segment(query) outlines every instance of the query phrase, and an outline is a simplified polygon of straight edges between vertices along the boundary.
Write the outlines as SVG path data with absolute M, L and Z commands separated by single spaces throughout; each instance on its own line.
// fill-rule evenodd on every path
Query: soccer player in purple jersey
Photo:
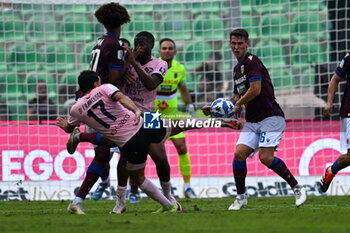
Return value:
M 143 130 L 143 121 L 141 117 L 141 112 L 129 98 L 120 92 L 118 88 L 111 84 L 107 84 L 101 85 L 101 80 L 98 74 L 93 71 L 83 71 L 80 75 L 78 79 L 79 88 L 85 95 L 71 108 L 69 120 L 61 118 L 57 119 L 56 125 L 63 129 L 68 133 L 75 131 L 75 127 L 79 127 L 81 122 L 95 129 L 112 142 L 114 146 L 118 146 L 127 162 L 126 167 L 130 176 L 148 196 L 162 205 L 158 212 L 178 212 L 178 206 L 170 201 L 165 197 L 153 183 L 144 176 L 144 170 L 146 163 L 149 143 L 159 143 L 166 140 L 173 129 L 175 133 L 179 133 L 178 129 L 167 128 L 161 127 L 161 129 L 149 130 Z M 103 167 L 93 162 L 88 168 L 87 175 L 92 179 L 97 180 Z M 77 214 L 85 214 L 83 209 L 81 203 L 75 204 L 71 203 L 68 208 L 69 212 Z M 74 153 L 76 146 L 70 150 Z M 79 135 L 79 133 L 71 135 Z M 125 212 L 125 209 L 120 211 Z M 98 139 L 95 143 L 97 145 Z
M 345 80 L 347 81 L 346 88 L 342 99 L 340 111 L 340 117 L 342 118 L 340 138 L 341 140 L 341 150 L 347 150 L 347 153 L 339 156 L 339 158 L 330 166 L 326 170 L 321 180 L 321 191 L 326 192 L 328 189 L 331 182 L 336 174 L 342 169 L 350 165 L 350 117 L 350 83 L 348 78 L 350 75 L 350 57 L 349 53 L 347 53 L 336 69 L 334 74 L 330 82 L 328 89 L 328 93 L 327 104 L 322 114 L 326 117 L 330 117 L 331 113 L 333 109 L 333 103 L 334 97 L 339 85 L 340 81 Z
M 248 48 L 250 44 L 248 32 L 243 29 L 235 29 L 230 34 L 230 44 L 232 51 L 238 62 L 233 71 L 234 91 L 234 96 L 232 100 L 235 104 L 235 118 L 239 117 L 242 109 L 242 105 L 246 105 L 246 114 L 245 118 L 247 122 L 244 126 L 238 140 L 234 154 L 233 169 L 234 176 L 237 192 L 237 199 L 230 205 L 229 210 L 238 210 L 247 205 L 247 197 L 245 187 L 245 181 L 247 174 L 246 160 L 249 156 L 253 156 L 259 150 L 259 158 L 261 162 L 285 180 L 290 186 L 295 194 L 297 208 L 306 201 L 306 189 L 299 185 L 297 181 L 282 160 L 274 156 L 274 152 L 278 146 L 285 128 L 285 124 L 284 113 L 276 101 L 273 86 L 267 70 L 258 57 L 248 52 Z M 203 111 L 206 115 L 210 114 L 208 106 L 204 106 Z
M 104 25 L 107 33 L 100 38 L 96 43 L 91 54 L 90 66 L 90 70 L 97 71 L 101 78 L 101 83 L 111 83 L 116 84 L 121 78 L 125 69 L 122 69 L 128 64 L 124 64 L 124 50 L 122 47 L 122 42 L 119 38 L 121 31 L 121 26 L 130 21 L 130 16 L 125 8 L 117 3 L 109 3 L 102 6 L 94 13 L 99 22 Z M 96 169 L 98 170 L 89 169 L 85 178 L 76 196 L 68 208 L 74 207 L 76 205 L 81 205 L 86 196 L 94 184 L 102 174 L 102 170 Z M 106 146 L 94 146 L 95 156 L 90 166 L 96 166 L 103 167 L 110 161 L 110 148 Z M 78 98 L 82 96 L 82 92 L 77 90 L 76 97 Z M 88 131 L 93 129 L 87 127 Z M 71 212 L 74 210 L 70 209 L 68 210 Z M 77 127 L 75 130 L 80 131 Z

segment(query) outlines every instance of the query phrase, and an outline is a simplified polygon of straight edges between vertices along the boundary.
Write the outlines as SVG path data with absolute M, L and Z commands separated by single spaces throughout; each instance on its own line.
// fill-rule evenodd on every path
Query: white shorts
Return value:
M 276 152 L 286 125 L 285 120 L 282 116 L 273 116 L 267 118 L 260 122 L 253 123 L 248 121 L 244 126 L 237 142 L 237 144 L 243 144 L 253 149 L 255 151 L 248 157 L 252 157 L 257 152 L 260 147 L 275 147 Z
M 87 125 L 85 125 L 85 131 L 88 133 L 98 132 L 96 130 L 92 128 Z M 110 147 L 110 152 L 120 153 L 119 147 L 112 147 L 111 149 Z M 95 144 L 92 144 L 94 149 L 97 147 L 99 146 Z
M 346 150 L 350 149 L 350 118 L 342 118 L 341 127 L 340 138 L 341 150 Z

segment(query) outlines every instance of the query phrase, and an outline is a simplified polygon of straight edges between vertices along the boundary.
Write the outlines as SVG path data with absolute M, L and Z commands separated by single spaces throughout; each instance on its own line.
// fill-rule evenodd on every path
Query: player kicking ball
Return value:
M 168 200 L 150 180 L 145 177 L 144 173 L 147 157 L 149 143 L 160 143 L 166 140 L 170 136 L 183 131 L 179 126 L 166 128 L 162 125 L 160 129 L 144 129 L 141 116 L 141 112 L 129 98 L 121 93 L 118 88 L 111 84 L 105 84 L 101 85 L 101 80 L 97 73 L 92 71 L 83 71 L 79 76 L 78 80 L 79 88 L 85 94 L 79 101 L 72 106 L 69 120 L 58 118 L 56 124 L 68 133 L 72 133 L 67 144 L 67 149 L 69 153 L 74 153 L 77 146 L 80 141 L 84 141 L 99 145 L 118 146 L 125 155 L 127 162 L 127 169 L 130 176 L 142 190 L 145 193 L 152 199 L 161 204 L 161 208 L 156 212 L 163 213 L 170 213 L 179 212 L 183 209 L 179 203 L 175 204 Z M 93 177 L 97 180 L 101 174 L 104 167 L 92 162 L 87 171 Z M 68 212 L 76 214 L 85 214 L 81 201 L 77 203 L 72 202 L 68 207 Z M 81 122 L 95 129 L 100 133 L 80 133 L 79 129 L 74 127 L 79 127 Z M 116 213 L 115 208 L 119 210 L 118 203 L 110 213 Z M 196 121 L 206 121 L 209 119 L 196 119 Z M 201 128 L 194 126 L 186 129 L 195 128 Z

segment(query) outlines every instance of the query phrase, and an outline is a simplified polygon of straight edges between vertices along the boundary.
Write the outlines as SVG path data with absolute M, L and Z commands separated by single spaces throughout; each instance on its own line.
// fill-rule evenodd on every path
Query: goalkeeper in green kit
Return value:
M 165 38 L 160 41 L 159 52 L 161 59 L 168 63 L 168 69 L 165 75 L 163 82 L 159 85 L 155 102 L 154 111 L 159 110 L 162 114 L 162 118 L 177 118 L 180 116 L 176 116 L 178 113 L 177 88 L 180 91 L 182 99 L 186 106 L 192 117 L 196 117 L 196 113 L 188 90 L 185 83 L 185 69 L 183 65 L 173 59 L 176 54 L 176 44 L 171 38 Z M 186 145 L 184 131 L 178 134 L 170 137 L 167 140 L 171 140 L 176 148 L 179 156 L 179 165 L 184 181 L 184 196 L 187 198 L 196 198 L 196 194 L 191 187 L 190 181 L 191 175 L 191 167 L 189 155 Z

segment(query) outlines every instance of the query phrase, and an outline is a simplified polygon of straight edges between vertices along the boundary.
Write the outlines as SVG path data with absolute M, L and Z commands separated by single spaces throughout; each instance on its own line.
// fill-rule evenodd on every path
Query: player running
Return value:
M 342 119 L 340 136 L 341 142 L 341 149 L 343 150 L 347 149 L 347 153 L 339 156 L 339 158 L 330 166 L 326 170 L 321 180 L 321 191 L 325 193 L 328 189 L 335 175 L 342 169 L 350 165 L 350 144 L 349 140 L 350 136 L 350 120 L 349 116 L 350 112 L 350 89 L 349 82 L 348 78 L 350 74 L 350 58 L 349 53 L 347 53 L 336 69 L 334 74 L 330 82 L 328 89 L 328 93 L 327 104 L 322 114 L 326 117 L 330 117 L 333 109 L 333 102 L 336 91 L 337 93 L 338 86 L 341 81 L 346 79 L 347 83 L 345 92 L 342 99 L 340 111 L 340 115 Z
M 235 104 L 235 118 L 239 117 L 242 109 L 242 105 L 246 105 L 246 114 L 245 118 L 247 122 L 244 126 L 238 140 L 234 154 L 233 169 L 234 176 L 237 192 L 237 199 L 229 206 L 228 210 L 239 210 L 248 204 L 245 186 L 245 181 L 247 174 L 246 158 L 253 156 L 259 150 L 259 158 L 261 162 L 285 180 L 290 186 L 294 192 L 296 200 L 295 204 L 298 207 L 306 201 L 306 189 L 300 185 L 282 160 L 274 156 L 274 152 L 278 146 L 285 128 L 285 124 L 284 113 L 276 101 L 274 94 L 274 89 L 268 71 L 258 57 L 248 52 L 248 48 L 250 44 L 248 32 L 243 29 L 235 29 L 230 34 L 230 44 L 232 51 L 238 62 L 233 71 L 234 91 L 234 96 L 232 100 Z M 210 106 L 204 106 L 203 111 L 206 115 L 210 115 Z

